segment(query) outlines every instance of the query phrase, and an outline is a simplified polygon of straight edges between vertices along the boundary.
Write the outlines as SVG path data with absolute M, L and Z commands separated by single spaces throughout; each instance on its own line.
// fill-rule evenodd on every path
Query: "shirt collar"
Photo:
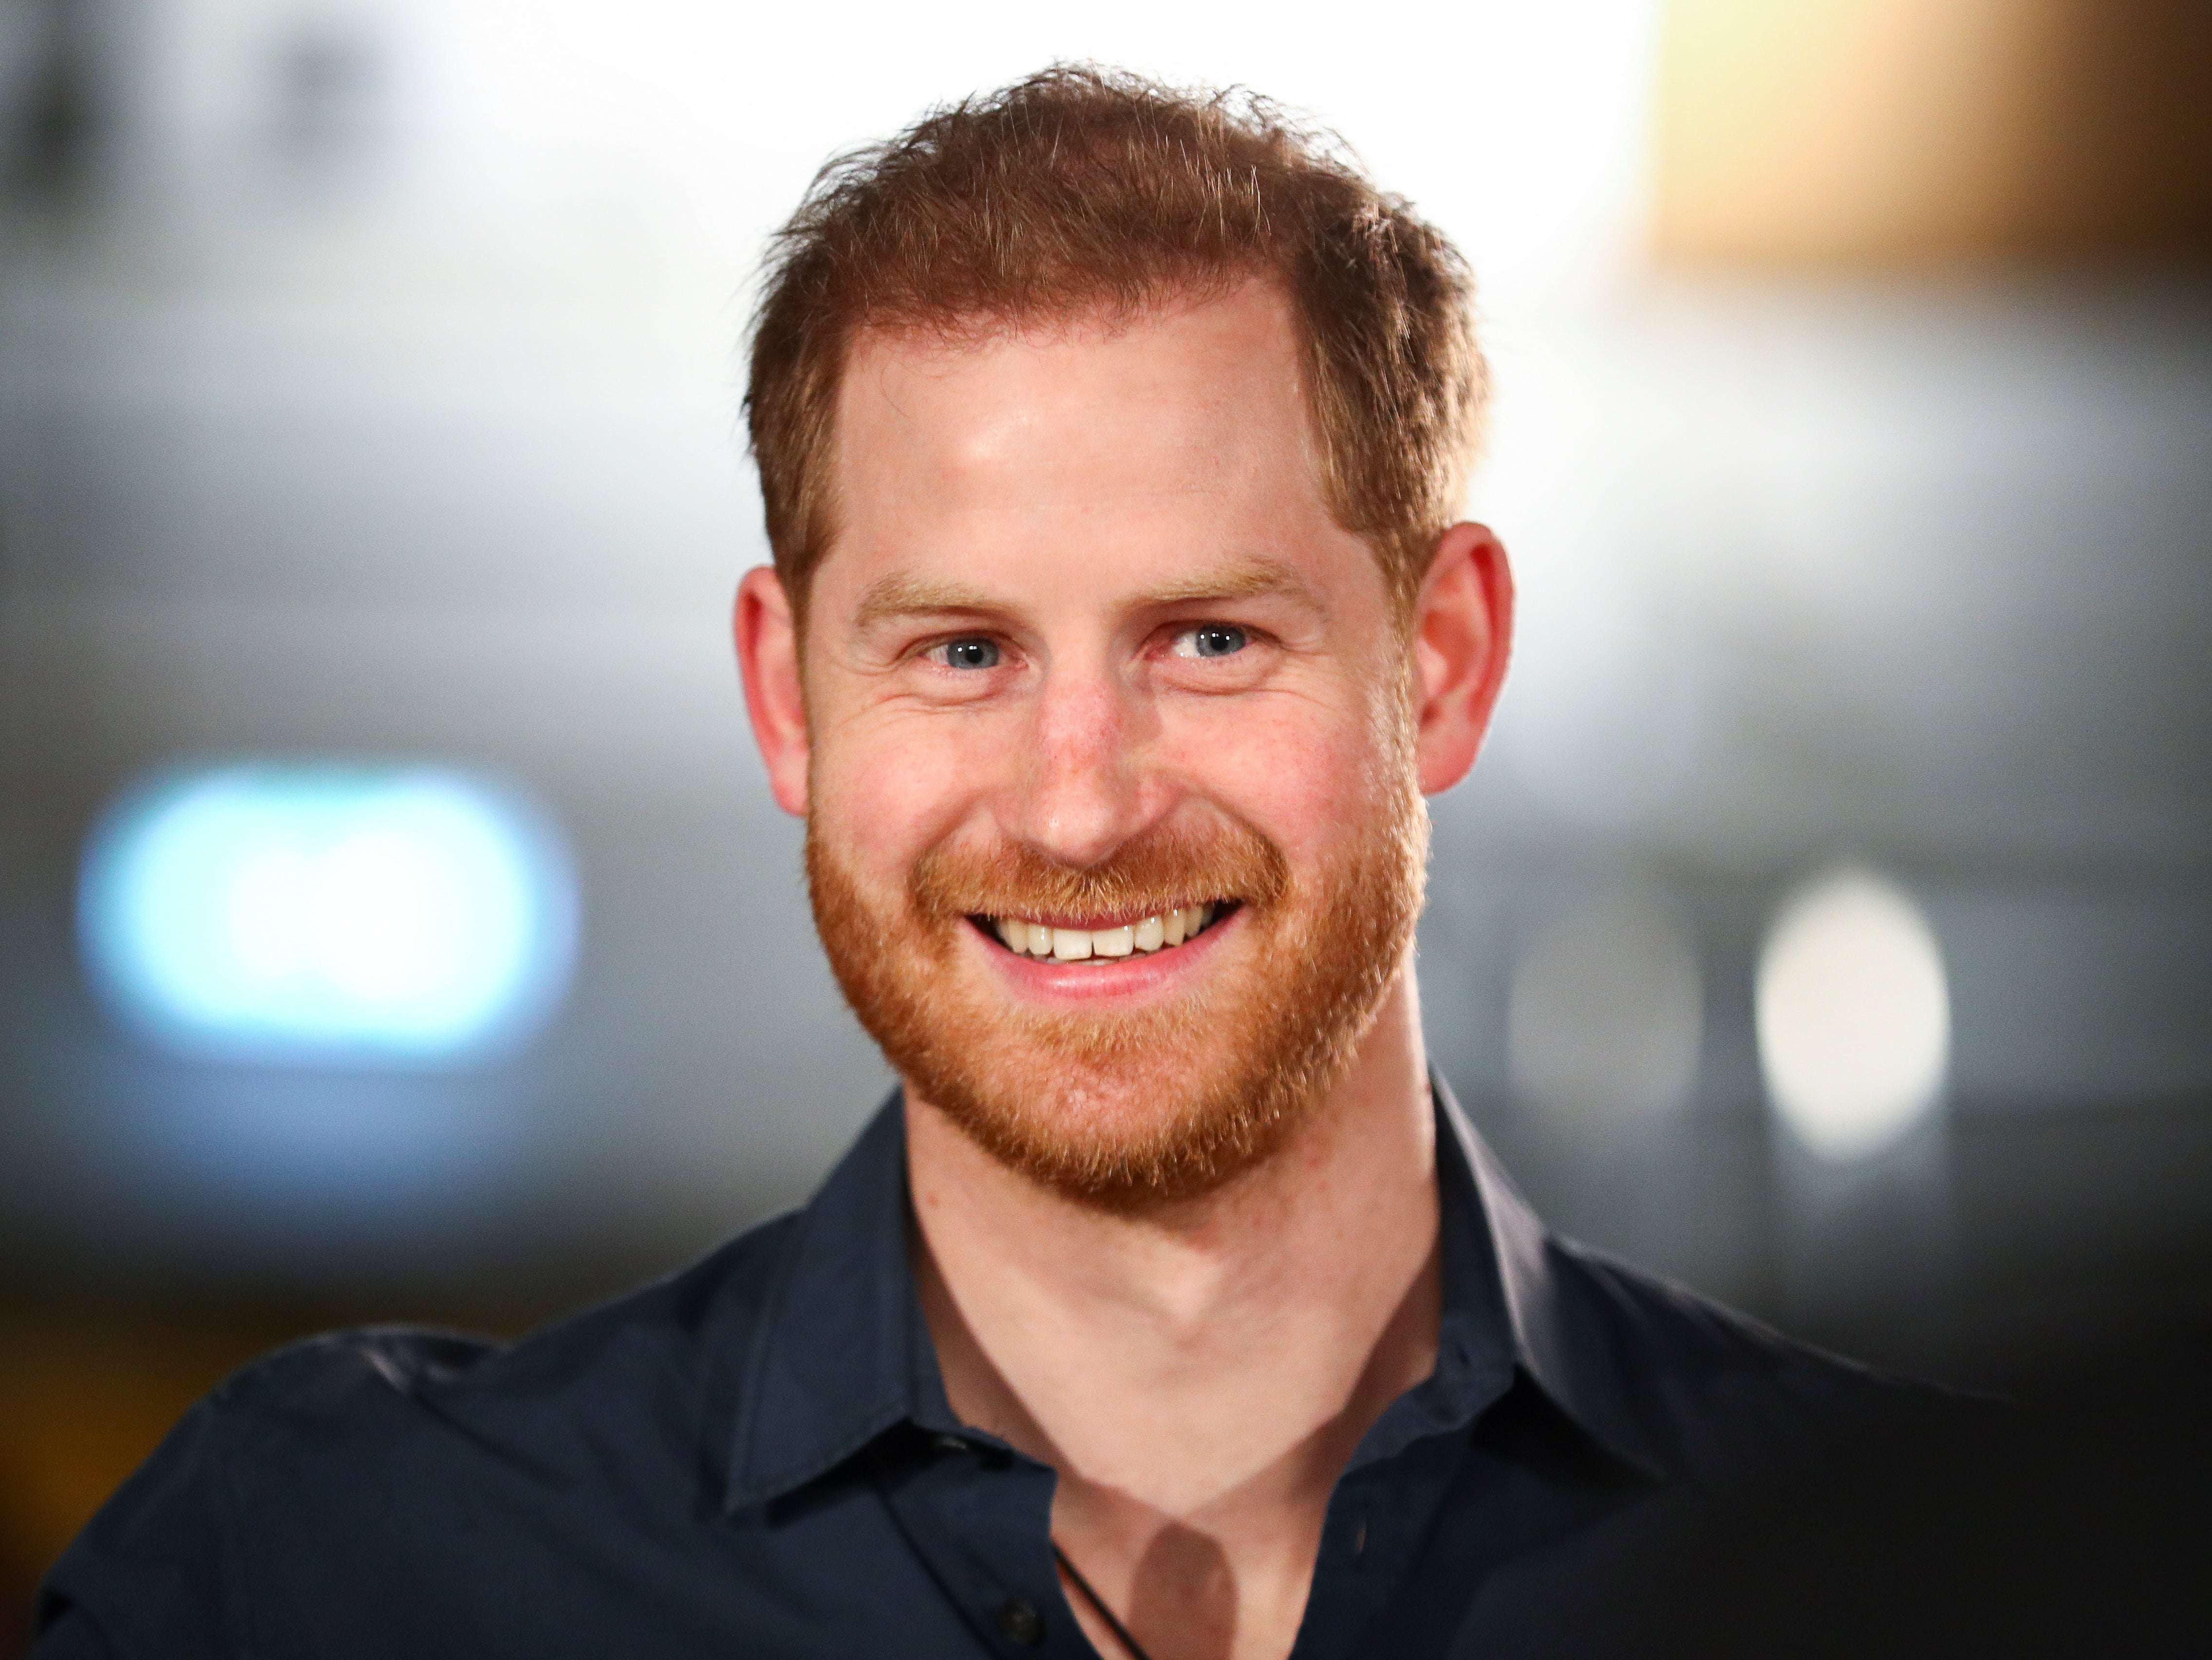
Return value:
M 818 1479 L 902 1422 L 950 1432 L 952 1423 L 912 1280 L 902 1098 L 896 1090 L 796 1220 L 781 1274 L 757 1329 L 740 1395 L 725 1504 L 731 1510 L 775 1499 Z M 1444 1298 L 1436 1374 L 1388 1412 L 1362 1444 L 1355 1464 L 1388 1456 L 1419 1437 L 1468 1421 L 1522 1371 L 1568 1416 L 1615 1455 L 1648 1471 L 1651 1463 L 1603 1349 L 1573 1337 L 1571 1312 L 1563 1304 L 1553 1242 L 1469 1122 L 1443 1079 L 1431 1073 L 1436 1110 Z
M 925 1367 L 930 1390 L 941 1399 L 909 1267 L 904 1125 L 901 1094 L 895 1091 L 798 1218 L 781 1279 L 760 1321 L 740 1397 L 726 1503 L 730 1510 L 779 1498 L 828 1472 L 901 1421 L 920 1417 Z
M 1576 1250 L 1552 1237 L 1464 1113 L 1441 1075 L 1431 1071 L 1431 1083 L 1438 1117 L 1438 1166 L 1448 1205 L 1454 1169 L 1466 1173 L 1480 1207 L 1488 1252 L 1488 1282 L 1501 1300 L 1512 1338 L 1516 1363 L 1560 1410 L 1614 1456 L 1654 1480 L 1661 1475 L 1659 1464 L 1633 1414 L 1613 1351 L 1589 1316 L 1579 1316 L 1565 1286 L 1562 1259 Z

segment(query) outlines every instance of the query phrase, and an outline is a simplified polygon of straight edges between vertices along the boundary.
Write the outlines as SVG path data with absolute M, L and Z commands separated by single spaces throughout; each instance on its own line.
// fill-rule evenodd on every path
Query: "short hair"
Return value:
M 1126 316 L 1188 298 L 1212 298 L 1254 278 L 1274 283 L 1289 300 L 1300 337 L 1309 407 L 1318 433 L 1323 498 L 1338 523 L 1370 544 L 1395 600 L 1409 611 L 1442 532 L 1458 511 L 1487 398 L 1487 374 L 1474 331 L 1472 277 L 1454 246 L 1400 198 L 1380 192 L 1341 143 L 1250 93 L 1175 89 L 1127 72 L 1058 64 L 1000 91 L 937 109 L 896 137 L 832 159 L 771 244 L 752 333 L 746 412 L 776 570 L 802 619 L 813 573 L 836 532 L 829 479 L 842 375 L 855 337 L 867 330 L 932 331 L 949 339 L 1086 313 Z

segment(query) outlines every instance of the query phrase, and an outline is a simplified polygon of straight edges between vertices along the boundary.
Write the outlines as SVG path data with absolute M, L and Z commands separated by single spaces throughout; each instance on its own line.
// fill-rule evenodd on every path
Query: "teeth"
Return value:
M 1215 915 L 1213 904 L 1182 907 L 1146 918 L 1135 924 L 1094 930 L 1060 928 L 1014 917 L 994 918 L 993 927 L 1008 948 L 1017 952 L 1066 962 L 1085 961 L 1092 958 L 1119 958 L 1178 946 L 1203 930 Z

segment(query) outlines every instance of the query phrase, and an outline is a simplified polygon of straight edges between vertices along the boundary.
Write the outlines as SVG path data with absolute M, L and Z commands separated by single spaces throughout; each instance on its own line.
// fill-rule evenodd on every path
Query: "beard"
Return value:
M 1017 842 L 967 850 L 941 843 L 916 860 L 902 886 L 872 891 L 809 818 L 805 864 L 817 927 L 847 1001 L 912 1090 L 1010 1169 L 1085 1206 L 1121 1212 L 1154 1209 L 1213 1192 L 1282 1148 L 1348 1069 L 1404 962 L 1422 903 L 1428 817 L 1407 767 L 1380 769 L 1390 780 L 1339 850 L 1308 874 L 1294 873 L 1276 845 L 1245 824 L 1146 832 L 1097 866 L 1069 867 Z M 1030 1008 L 961 959 L 976 917 L 1142 915 L 1217 898 L 1234 901 L 1237 936 L 1219 941 L 1194 987 L 1133 1009 Z

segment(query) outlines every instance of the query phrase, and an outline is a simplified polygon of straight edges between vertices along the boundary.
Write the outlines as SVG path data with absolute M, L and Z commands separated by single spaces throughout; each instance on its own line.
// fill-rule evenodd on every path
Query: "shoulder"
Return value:
M 1560 1334 L 1583 1397 L 1594 1400 L 1660 1471 L 1699 1483 L 1737 1482 L 1811 1459 L 1826 1458 L 1864 1438 L 1888 1437 L 1949 1420 L 1968 1421 L 1996 1410 L 1991 1403 L 1854 1362 L 1786 1336 L 1753 1318 L 1666 1280 L 1571 1242 L 1552 1239 L 1546 1250 Z
M 457 1544 L 489 1507 L 533 1502 L 618 1478 L 634 1484 L 636 1502 L 687 1502 L 698 1481 L 701 1420 L 732 1393 L 785 1257 L 793 1219 L 785 1217 L 738 1237 L 688 1269 L 512 1344 L 425 1329 L 380 1328 L 330 1334 L 292 1345 L 251 1364 L 200 1401 L 87 1527 L 56 1566 L 40 1595 L 40 1623 L 94 1627 L 115 1655 L 210 1656 L 245 1651 L 264 1590 L 311 1558 L 327 1562 Z
M 693 1405 L 747 1346 L 776 1279 L 793 1219 L 786 1216 L 738 1237 L 685 1269 L 507 1344 L 465 1334 L 411 1327 L 368 1328 L 316 1336 L 266 1356 L 223 1383 L 203 1403 L 226 1457 L 301 1456 L 325 1459 L 346 1450 L 399 1452 L 406 1441 L 459 1437 L 495 1456 L 504 1455 L 556 1474 L 572 1474 L 576 1453 L 612 1433 L 645 1426 L 667 1405 Z

